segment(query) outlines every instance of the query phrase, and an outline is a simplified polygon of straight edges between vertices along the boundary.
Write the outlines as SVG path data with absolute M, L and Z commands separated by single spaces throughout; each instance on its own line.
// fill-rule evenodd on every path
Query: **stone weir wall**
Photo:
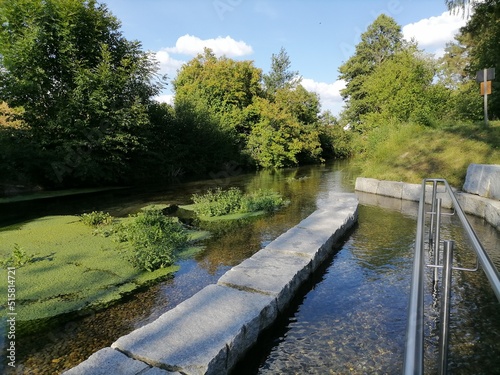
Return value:
M 463 187 L 464 192 L 453 189 L 457 199 L 464 212 L 483 218 L 495 228 L 500 230 L 500 165 L 485 165 L 471 164 L 468 168 L 465 183 Z M 402 182 L 386 181 L 369 178 L 357 177 L 355 185 L 355 190 L 357 191 L 413 201 L 419 201 L 421 192 L 422 184 L 410 184 Z M 451 208 L 452 204 L 450 199 L 447 193 L 445 194 L 443 185 L 438 185 L 438 192 L 437 197 L 443 199 L 442 203 L 443 207 Z M 426 203 L 430 203 L 432 187 L 431 185 L 426 185 Z
M 100 350 L 79 365 L 67 371 L 64 375 L 110 375 L 223 374 L 227 374 L 257 340 L 260 332 L 271 325 L 290 302 L 299 288 L 332 252 L 332 247 L 356 221 L 358 202 L 354 194 L 337 193 L 324 200 L 318 210 L 249 258 L 223 275 L 216 284 L 209 285 L 189 299 L 165 313 L 156 320 L 120 338 L 109 347 Z

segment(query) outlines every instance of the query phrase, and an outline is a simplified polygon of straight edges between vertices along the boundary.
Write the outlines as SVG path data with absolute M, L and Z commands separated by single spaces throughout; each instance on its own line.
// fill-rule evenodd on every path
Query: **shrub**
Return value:
M 209 217 L 227 215 L 227 214 L 241 212 L 241 213 L 261 211 L 270 212 L 283 206 L 285 202 L 279 194 L 268 190 L 259 190 L 253 193 L 244 195 L 239 188 L 231 188 L 225 192 L 219 188 L 215 190 L 209 190 L 203 195 L 194 194 L 192 198 L 195 204 L 194 210 L 198 215 L 209 216 Z
M 241 203 L 241 212 L 249 212 L 262 211 L 271 212 L 283 206 L 286 202 L 280 195 L 272 191 L 259 189 L 258 191 L 244 196 Z
M 177 219 L 164 216 L 160 209 L 150 209 L 132 216 L 132 221 L 120 225 L 117 229 L 117 234 L 120 241 L 128 241 L 131 246 L 131 254 L 128 260 L 137 268 L 150 271 L 170 266 L 173 263 L 175 255 L 175 251 L 184 247 L 188 241 L 188 235 L 186 231 Z
M 112 217 L 109 213 L 105 213 L 101 211 L 94 211 L 90 213 L 85 213 L 80 216 L 80 220 L 85 224 L 92 227 L 97 227 L 101 225 L 106 225 L 111 224 L 111 223 L 113 219 Z
M 11 255 L 7 257 L 0 261 L 0 266 L 5 267 L 17 267 L 17 268 L 34 261 L 35 254 L 28 255 L 16 242 L 13 250 Z
M 231 188 L 225 191 L 219 188 L 213 190 L 209 190 L 203 195 L 194 194 L 192 198 L 195 205 L 195 211 L 198 215 L 209 216 L 220 216 L 239 211 L 241 206 L 241 202 L 243 195 L 240 189 L 236 188 Z

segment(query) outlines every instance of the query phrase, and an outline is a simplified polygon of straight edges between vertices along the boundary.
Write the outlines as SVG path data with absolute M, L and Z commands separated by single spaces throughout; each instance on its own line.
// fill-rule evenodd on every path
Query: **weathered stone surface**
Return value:
M 275 297 L 280 311 L 288 304 L 301 284 L 306 281 L 312 272 L 311 267 L 312 262 L 311 258 L 279 251 L 272 251 L 267 249 L 263 249 L 241 263 L 227 272 L 219 279 L 218 284 L 233 287 L 238 289 L 263 293 Z
M 186 374 L 224 374 L 232 366 L 247 348 L 254 344 L 260 331 L 271 324 L 278 314 L 274 297 L 256 293 L 251 293 L 219 285 L 209 285 L 189 299 L 164 314 L 153 322 L 118 339 L 112 346 L 131 356 L 156 367 L 160 367 Z
M 181 373 L 177 372 L 172 372 L 153 367 L 154 368 L 150 368 L 144 372 L 142 372 L 139 374 L 136 375 L 182 375 Z
M 466 180 L 463 187 L 464 191 L 469 193 L 496 200 L 500 200 L 500 165 L 470 164 L 467 171 Z
M 88 359 L 77 366 L 65 372 L 64 375 L 107 375 L 111 374 L 130 375 L 136 375 L 149 367 L 147 364 L 130 358 L 116 350 L 109 348 L 104 348 L 93 354 Z M 166 371 L 163 375 L 167 375 Z
M 377 194 L 401 199 L 402 198 L 403 186 L 403 182 L 387 181 L 379 181 L 377 192 Z
M 368 193 L 377 194 L 379 182 L 379 180 L 371 178 L 357 178 L 355 182 L 355 190 L 366 192 Z

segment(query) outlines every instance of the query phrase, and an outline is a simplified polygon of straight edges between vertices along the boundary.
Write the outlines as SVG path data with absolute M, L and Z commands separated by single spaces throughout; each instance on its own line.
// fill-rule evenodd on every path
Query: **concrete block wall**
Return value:
M 332 251 L 332 247 L 357 220 L 357 210 L 358 202 L 354 194 L 331 194 L 314 213 L 283 234 L 270 244 L 223 275 L 215 285 L 209 285 L 189 299 L 165 313 L 153 322 L 118 339 L 112 345 L 97 352 L 79 365 L 67 371 L 64 375 L 89 375 L 112 374 L 121 375 L 218 374 L 227 374 L 248 349 L 256 343 L 259 333 L 273 323 L 280 313 L 291 301 L 299 288 L 311 275 Z
M 359 192 L 379 195 L 411 201 L 419 201 L 422 188 L 422 184 L 410 184 L 401 182 L 385 181 L 369 178 L 357 177 L 355 185 L 355 190 Z M 500 200 L 480 196 L 476 194 L 472 194 L 458 191 L 452 188 L 457 199 L 464 212 L 483 218 L 496 229 L 500 230 Z M 498 182 L 492 178 L 490 173 L 487 178 L 488 183 L 482 183 L 477 180 L 477 176 L 482 172 L 485 177 L 485 170 L 491 170 L 487 168 L 483 169 L 481 168 L 469 168 L 468 172 L 476 173 L 476 177 L 467 177 L 465 186 L 469 191 L 482 192 L 486 195 L 492 196 L 492 192 L 498 191 L 491 184 L 500 184 L 500 179 Z M 438 189 L 437 198 L 443 198 L 442 206 L 446 208 L 452 208 L 451 200 L 445 192 L 443 185 L 438 185 Z M 426 203 L 430 204 L 432 187 L 431 185 L 426 185 Z M 486 190 L 485 186 L 489 186 Z
M 470 164 L 468 168 L 465 182 L 462 191 L 483 197 L 495 200 L 500 200 L 500 165 Z

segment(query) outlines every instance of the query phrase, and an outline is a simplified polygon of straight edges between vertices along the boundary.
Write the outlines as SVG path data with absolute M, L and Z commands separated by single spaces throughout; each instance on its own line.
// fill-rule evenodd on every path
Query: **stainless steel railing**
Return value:
M 467 219 L 459 203 L 447 181 L 443 179 L 423 179 L 418 213 L 416 241 L 408 310 L 408 320 L 407 324 L 403 375 L 424 374 L 424 295 L 425 239 L 424 241 L 426 218 L 426 190 L 428 183 L 432 183 L 432 191 L 429 236 L 429 248 L 434 254 L 434 263 L 427 265 L 434 268 L 433 282 L 437 281 L 437 269 L 442 267 L 441 319 L 441 324 L 439 344 L 439 373 L 444 375 L 447 371 L 447 360 L 449 304 L 451 285 L 451 273 L 452 269 L 471 271 L 478 270 L 453 267 L 453 241 L 443 241 L 443 264 L 439 266 L 440 236 L 441 204 L 441 199 L 437 197 L 438 184 L 444 184 L 444 191 L 449 197 L 456 214 L 470 242 L 478 261 L 486 275 L 497 298 L 500 302 L 500 274 L 484 249 Z

